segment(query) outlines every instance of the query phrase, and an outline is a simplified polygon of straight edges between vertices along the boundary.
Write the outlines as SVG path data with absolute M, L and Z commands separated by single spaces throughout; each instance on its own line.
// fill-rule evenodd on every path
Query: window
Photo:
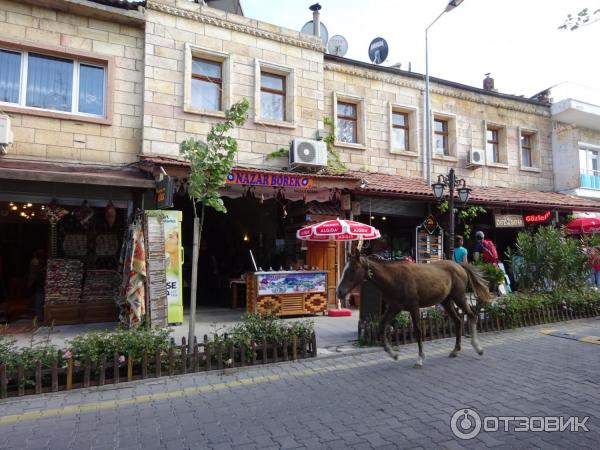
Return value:
M 487 154 L 490 155 L 491 159 L 493 163 L 500 163 L 499 138 L 499 130 L 497 129 L 488 127 L 486 131 L 486 144 Z
M 358 143 L 357 134 L 357 107 L 355 104 L 342 102 L 337 102 L 337 141 L 348 143 Z
M 406 151 L 409 150 L 409 117 L 407 113 L 392 111 L 392 144 L 393 148 Z
M 222 63 L 205 59 L 197 58 L 192 58 L 191 84 L 192 90 L 191 103 L 192 107 L 207 110 L 218 111 L 222 109 L 222 90 L 223 78 Z
M 261 105 L 260 109 L 262 118 L 270 120 L 282 121 L 286 121 L 286 77 L 281 75 L 277 75 L 265 72 L 261 72 L 260 99 Z
M 18 103 L 19 99 L 21 62 L 21 53 L 16 52 L 0 50 L 0 102 L 14 103 Z
M 600 149 L 595 149 L 584 147 L 580 147 L 579 151 L 580 163 L 580 186 L 584 188 L 600 189 Z
M 449 144 L 448 121 L 446 120 L 435 118 L 434 121 L 434 152 L 441 155 L 449 156 Z
M 532 154 L 532 143 L 533 135 L 526 133 L 521 133 L 521 163 L 523 167 L 533 167 Z
M 0 102 L 9 103 L 34 108 L 95 116 L 105 116 L 106 67 L 70 59 L 54 57 L 35 53 L 0 50 Z

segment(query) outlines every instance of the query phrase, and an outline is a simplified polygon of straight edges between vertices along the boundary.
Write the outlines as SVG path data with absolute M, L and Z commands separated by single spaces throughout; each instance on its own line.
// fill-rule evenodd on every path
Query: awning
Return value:
M 553 209 L 561 211 L 600 211 L 600 202 L 575 196 L 551 192 L 531 191 L 515 188 L 470 186 L 472 190 L 469 199 L 469 203 L 487 206 L 493 206 L 507 208 L 526 208 Z M 353 191 L 358 194 L 367 195 L 395 196 L 399 197 L 434 201 L 434 197 L 430 186 L 422 179 L 377 173 L 357 172 L 351 172 L 352 175 L 362 180 L 361 184 L 364 188 L 357 187 Z
M 0 159 L 0 179 L 11 180 L 48 182 L 80 184 L 127 187 L 140 189 L 155 188 L 155 180 L 148 174 L 132 167 L 114 167 L 77 164 L 69 164 L 49 163 L 37 161 L 29 161 Z
M 241 166 L 235 166 L 232 171 L 234 184 L 249 186 L 300 189 L 354 189 L 359 183 L 361 177 L 356 177 L 354 173 L 337 174 L 324 172 L 314 173 L 295 171 L 285 171 L 276 169 L 260 167 L 260 168 Z M 168 175 L 181 178 L 189 177 L 190 165 L 188 161 L 181 159 L 158 156 L 142 156 L 138 165 L 143 170 L 155 174 L 160 173 L 161 166 Z M 309 184 L 302 185 L 297 183 L 299 177 L 307 180 Z M 241 180 L 237 175 L 242 174 Z M 264 183 L 265 178 L 269 183 Z

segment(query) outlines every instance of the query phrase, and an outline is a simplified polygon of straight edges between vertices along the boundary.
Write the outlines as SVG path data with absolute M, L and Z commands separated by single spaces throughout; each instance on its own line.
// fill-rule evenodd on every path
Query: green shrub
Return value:
M 505 279 L 504 272 L 495 265 L 481 261 L 478 261 L 474 263 L 476 267 L 480 270 L 483 277 L 488 283 L 489 288 L 490 292 L 497 292 L 498 288 L 498 285 L 504 283 Z
M 227 334 L 228 342 L 232 341 L 237 345 L 241 344 L 250 345 L 252 341 L 259 342 L 264 338 L 268 341 L 275 341 L 282 342 L 284 339 L 290 342 L 295 334 L 300 340 L 303 337 L 307 339 L 311 337 L 314 331 L 314 323 L 312 320 L 286 321 L 275 316 L 271 315 L 248 314 L 241 322 L 233 326 Z M 226 334 L 215 334 L 213 338 L 215 342 L 224 341 Z
M 568 289 L 580 289 L 588 283 L 589 273 L 588 256 L 580 249 L 581 243 L 577 239 L 566 237 L 563 231 L 552 226 L 540 227 L 536 232 L 523 231 L 518 234 L 516 245 L 509 253 L 513 261 L 513 272 L 521 287 L 529 290 L 547 292 L 551 291 L 557 288 Z
M 145 351 L 149 356 L 154 355 L 157 350 L 164 352 L 168 352 L 171 342 L 168 329 L 149 329 L 141 327 L 129 329 L 122 329 L 98 331 L 89 332 L 76 337 L 69 342 L 69 349 L 73 358 L 82 361 L 89 361 L 96 364 L 100 362 L 101 355 L 106 355 L 109 359 L 116 353 L 122 356 L 132 355 L 133 359 L 140 359 Z

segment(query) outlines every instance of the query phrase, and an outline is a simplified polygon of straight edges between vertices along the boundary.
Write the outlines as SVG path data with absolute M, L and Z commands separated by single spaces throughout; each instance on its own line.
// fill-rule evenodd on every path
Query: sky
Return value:
M 559 84 L 552 95 L 572 96 L 600 105 L 600 21 L 574 31 L 558 30 L 568 14 L 574 14 L 586 7 L 593 9 L 600 8 L 600 0 L 464 0 L 456 9 L 442 15 L 429 31 L 429 75 L 481 88 L 486 73 L 490 73 L 499 92 L 529 97 L 547 88 Z M 410 61 L 413 72 L 425 73 L 425 30 L 446 7 L 448 0 L 321 0 L 321 20 L 328 29 L 330 37 L 339 34 L 345 37 L 349 45 L 347 58 L 368 62 L 368 45 L 376 37 L 383 37 L 389 45 L 389 57 L 382 65 L 402 64 L 402 69 L 407 70 Z M 307 21 L 312 20 L 312 12 L 307 8 L 317 0 L 241 0 L 245 16 L 299 31 Z

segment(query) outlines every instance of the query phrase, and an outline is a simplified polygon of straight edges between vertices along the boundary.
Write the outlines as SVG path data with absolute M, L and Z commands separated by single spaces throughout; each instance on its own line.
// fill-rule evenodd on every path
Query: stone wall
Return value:
M 431 106 L 432 113 L 448 119 L 455 128 L 450 139 L 455 145 L 454 155 L 449 157 L 433 157 L 433 177 L 440 173 L 446 173 L 451 166 L 472 185 L 508 186 L 525 188 L 533 190 L 553 190 L 552 171 L 551 124 L 548 107 L 465 90 L 432 82 L 430 86 L 432 95 Z M 423 177 L 423 139 L 424 83 L 415 77 L 369 69 L 344 62 L 326 60 L 324 77 L 325 81 L 325 116 L 334 117 L 334 97 L 364 102 L 364 119 L 359 118 L 359 128 L 363 122 L 366 128 L 365 140 L 359 146 L 342 144 L 338 147 L 349 168 L 415 177 Z M 485 135 L 486 123 L 503 127 L 505 153 L 505 164 L 490 164 L 474 169 L 467 168 L 467 155 L 471 148 L 486 149 Z M 411 113 L 412 119 L 410 137 L 412 141 L 409 152 L 393 150 L 390 143 L 390 112 L 392 108 Z M 519 129 L 535 133 L 535 143 L 537 154 L 535 168 L 521 167 Z
M 148 4 L 147 15 L 145 57 L 144 137 L 143 152 L 147 155 L 163 155 L 174 157 L 179 156 L 179 143 L 188 137 L 205 138 L 211 124 L 223 119 L 220 112 L 195 110 L 186 105 L 186 84 L 190 77 L 189 61 L 191 52 L 207 53 L 226 60 L 223 64 L 230 72 L 230 83 L 224 83 L 224 94 L 227 105 L 248 97 L 251 105 L 249 118 L 245 126 L 232 132 L 239 145 L 238 164 L 260 166 L 268 165 L 287 166 L 287 158 L 265 159 L 266 155 L 281 148 L 287 148 L 290 140 L 296 137 L 315 138 L 317 130 L 322 127 L 322 116 L 324 108 L 323 60 L 322 47 L 318 39 L 300 33 L 182 0 L 150 0 Z M 273 123 L 258 119 L 255 101 L 258 97 L 256 82 L 257 64 L 265 64 L 293 74 L 293 95 L 288 96 L 290 121 L 284 123 Z
M 107 95 L 112 97 L 112 109 L 105 120 L 86 119 L 73 115 L 67 119 L 57 117 L 54 113 L 0 106 L 0 110 L 4 110 L 10 114 L 14 135 L 14 142 L 5 158 L 58 161 L 74 163 L 78 162 L 120 165 L 136 161 L 141 148 L 143 69 L 143 29 L 132 25 L 121 24 L 107 19 L 97 19 L 81 14 L 73 14 L 30 5 L 20 1 L 0 0 L 0 40 L 27 45 L 30 51 L 52 54 L 56 56 L 85 55 L 107 61 L 109 66 Z M 118 15 L 119 9 L 109 7 Z M 4 44 L 0 43 L 0 48 L 10 48 Z

